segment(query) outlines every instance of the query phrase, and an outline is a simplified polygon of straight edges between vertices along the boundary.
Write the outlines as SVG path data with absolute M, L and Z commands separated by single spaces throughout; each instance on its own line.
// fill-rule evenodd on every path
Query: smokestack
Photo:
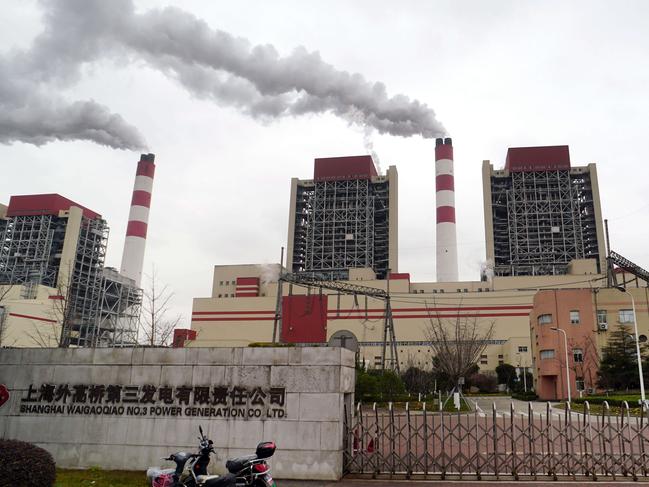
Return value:
M 137 286 L 140 287 L 143 265 L 149 213 L 155 169 L 155 154 L 142 154 L 137 166 L 136 174 L 123 253 L 120 273 L 125 276 L 134 280 Z
M 438 282 L 454 282 L 458 280 L 457 243 L 456 232 L 454 186 L 453 151 L 452 138 L 437 138 L 435 150 L 436 196 L 436 266 Z

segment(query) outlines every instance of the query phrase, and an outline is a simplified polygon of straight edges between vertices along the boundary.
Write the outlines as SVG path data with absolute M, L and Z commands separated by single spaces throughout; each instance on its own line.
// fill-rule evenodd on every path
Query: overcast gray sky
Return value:
M 500 168 L 509 146 L 569 144 L 573 166 L 597 162 L 604 217 L 609 219 L 612 247 L 645 268 L 649 267 L 649 167 L 646 156 L 649 106 L 649 2 L 641 1 L 428 1 L 280 1 L 134 0 L 138 15 L 172 4 L 206 22 L 208 26 L 249 40 L 253 44 L 272 44 L 282 57 L 302 45 L 338 70 L 359 73 L 367 80 L 384 82 L 388 95 L 404 94 L 431 107 L 454 141 L 460 278 L 476 280 L 485 254 L 480 163 L 487 158 Z M 176 77 L 167 75 L 148 58 L 129 54 L 98 58 L 83 64 L 79 78 L 45 87 L 44 94 L 70 101 L 92 99 L 137 128 L 157 160 L 145 269 L 155 263 L 160 279 L 175 289 L 175 304 L 188 326 L 192 297 L 209 296 L 213 264 L 276 262 L 286 242 L 290 177 L 311 178 L 314 157 L 366 154 L 363 129 L 329 112 L 262 121 L 209 98 L 192 96 Z M 102 213 L 111 227 L 106 265 L 119 267 L 138 151 L 114 149 L 87 141 L 56 141 L 38 146 L 7 140 L 0 147 L 0 201 L 6 204 L 11 195 L 56 192 Z M 371 137 L 383 168 L 395 164 L 399 172 L 399 270 L 419 281 L 435 280 L 434 213 L 434 141 L 416 135 L 407 138 L 376 133 Z M 43 31 L 43 7 L 38 1 L 4 1 L 0 18 L 0 56 L 29 49 L 34 38 Z M 46 62 L 64 66 L 53 53 Z

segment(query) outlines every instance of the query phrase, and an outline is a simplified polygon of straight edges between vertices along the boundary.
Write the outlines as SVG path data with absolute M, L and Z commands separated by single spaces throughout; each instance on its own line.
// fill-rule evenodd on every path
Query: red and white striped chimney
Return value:
M 125 276 L 134 280 L 137 286 L 140 286 L 142 274 L 149 214 L 155 169 L 155 154 L 142 154 L 137 166 L 136 176 L 135 180 L 123 253 L 120 273 Z
M 454 185 L 453 152 L 452 138 L 437 138 L 435 150 L 436 196 L 436 271 L 438 282 L 454 282 L 458 281 L 457 241 L 456 232 Z

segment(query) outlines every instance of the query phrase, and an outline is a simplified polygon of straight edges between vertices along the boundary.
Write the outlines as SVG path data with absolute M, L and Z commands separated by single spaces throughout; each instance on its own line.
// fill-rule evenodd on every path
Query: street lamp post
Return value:
M 639 377 L 640 388 L 641 394 L 641 404 L 644 410 L 647 405 L 645 394 L 644 382 L 643 378 L 642 359 L 640 351 L 638 330 L 637 325 L 637 319 L 635 303 L 633 295 L 627 290 L 622 286 L 617 286 L 614 288 L 621 292 L 625 293 L 631 298 L 632 304 L 633 316 L 634 328 L 636 351 L 638 365 Z
M 568 405 L 571 401 L 571 390 L 569 372 L 568 352 L 567 343 L 567 335 L 565 330 L 556 327 L 552 327 L 551 330 L 563 333 L 564 341 L 565 360 L 566 368 L 566 378 L 568 398 Z

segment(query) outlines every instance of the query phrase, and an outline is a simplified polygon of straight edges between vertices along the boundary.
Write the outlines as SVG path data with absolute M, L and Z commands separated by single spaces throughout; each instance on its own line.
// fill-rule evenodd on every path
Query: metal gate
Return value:
M 416 411 L 407 406 L 398 412 L 390 403 L 386 409 L 359 405 L 345 414 L 345 433 L 344 470 L 347 475 L 377 478 L 468 479 L 590 480 L 623 478 L 646 480 L 648 475 L 647 456 L 649 433 L 646 416 L 631 416 L 626 402 L 618 414 L 613 414 L 604 402 L 601 414 L 591 414 L 588 403 L 584 403 L 582 412 L 568 409 L 559 413 L 547 404 L 543 411 L 534 411 L 530 403 L 526 412 L 515 411 L 512 403 L 509 412 L 498 412 L 494 403 L 492 411 L 464 413 L 429 412 L 424 402 Z

